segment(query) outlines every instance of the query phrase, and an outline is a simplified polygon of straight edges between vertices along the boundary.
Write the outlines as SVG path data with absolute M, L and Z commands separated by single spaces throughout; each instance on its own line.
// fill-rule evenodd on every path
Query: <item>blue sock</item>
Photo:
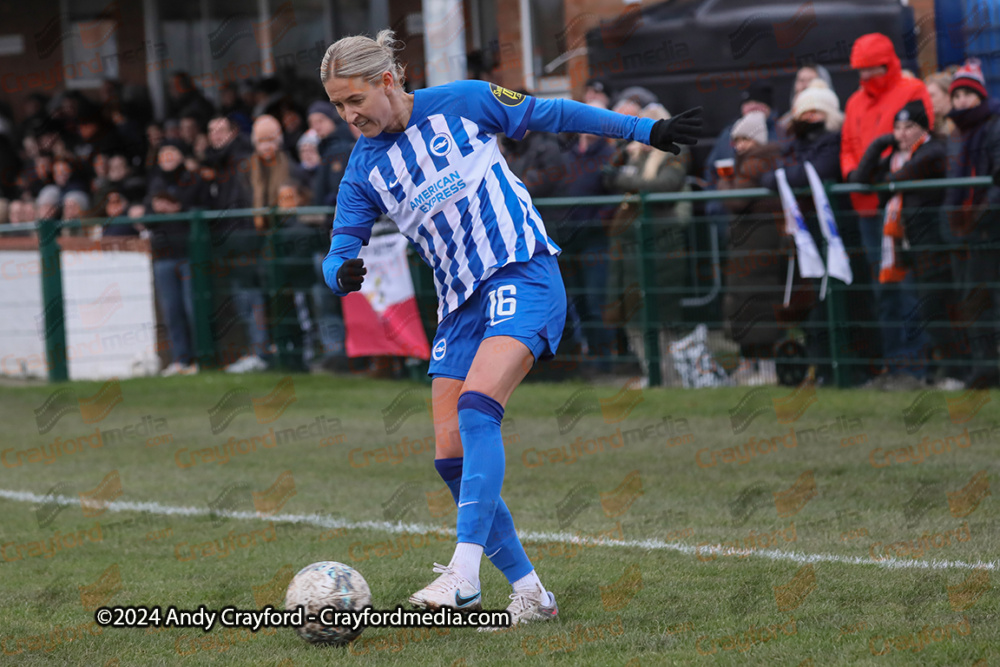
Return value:
M 495 511 L 492 526 L 484 547 L 484 553 L 490 560 L 504 575 L 511 584 L 531 572 L 533 567 L 516 533 L 511 514 L 504 501 L 500 498 Z M 463 457 L 435 460 L 435 467 L 451 492 L 457 506 L 460 496 Z
M 499 500 L 505 469 L 505 454 L 500 427 L 503 414 L 503 409 L 498 402 L 483 393 L 465 390 L 460 396 L 457 403 L 459 428 L 465 454 L 458 507 L 457 542 L 485 545 Z

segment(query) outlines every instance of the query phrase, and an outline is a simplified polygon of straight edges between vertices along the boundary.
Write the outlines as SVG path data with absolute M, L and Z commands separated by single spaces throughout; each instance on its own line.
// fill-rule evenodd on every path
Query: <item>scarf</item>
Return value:
M 908 269 L 901 265 L 899 256 L 901 250 L 907 250 L 909 246 L 905 234 L 905 229 L 902 223 L 902 214 L 903 202 L 902 193 L 895 193 L 886 205 L 883 228 L 882 250 L 879 283 L 898 283 L 903 281 L 907 275 Z M 908 163 L 919 147 L 929 140 L 929 134 L 925 133 L 914 144 L 909 151 L 895 151 L 890 158 L 890 172 L 895 173 Z

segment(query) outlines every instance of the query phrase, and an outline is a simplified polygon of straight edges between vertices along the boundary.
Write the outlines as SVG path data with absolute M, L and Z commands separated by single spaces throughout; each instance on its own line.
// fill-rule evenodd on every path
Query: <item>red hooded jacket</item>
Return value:
M 861 87 L 850 96 L 845 107 L 845 116 L 842 129 L 841 166 L 845 179 L 857 166 L 866 149 L 875 138 L 893 132 L 895 114 L 910 101 L 920 100 L 924 103 L 932 128 L 934 119 L 933 108 L 925 86 L 921 80 L 902 76 L 900 61 L 889 38 L 879 33 L 870 33 L 858 38 L 852 47 L 851 64 L 852 69 L 887 66 L 887 74 L 861 82 Z M 877 194 L 851 194 L 854 210 L 870 214 L 878 209 L 879 203 Z

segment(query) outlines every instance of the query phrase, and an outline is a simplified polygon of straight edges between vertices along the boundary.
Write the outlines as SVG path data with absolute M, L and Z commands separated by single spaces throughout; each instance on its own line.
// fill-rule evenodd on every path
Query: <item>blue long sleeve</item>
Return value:
M 337 273 L 344 262 L 357 257 L 362 247 L 362 238 L 348 234 L 337 234 L 332 237 L 330 250 L 324 259 L 322 267 L 325 282 L 337 296 L 346 296 L 346 292 L 341 291 L 337 282 Z
M 652 119 L 634 117 L 602 109 L 570 100 L 532 98 L 533 105 L 527 125 L 528 130 L 548 132 L 573 132 L 591 134 L 606 137 L 630 139 L 649 145 L 651 129 L 656 121 Z

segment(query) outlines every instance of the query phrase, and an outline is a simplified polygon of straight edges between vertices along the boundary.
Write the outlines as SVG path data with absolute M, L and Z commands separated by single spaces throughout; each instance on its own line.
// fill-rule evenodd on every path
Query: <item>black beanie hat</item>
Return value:
M 897 122 L 902 121 L 911 121 L 916 123 L 926 130 L 930 130 L 930 122 L 924 105 L 919 99 L 908 103 L 897 113 L 894 120 Z

